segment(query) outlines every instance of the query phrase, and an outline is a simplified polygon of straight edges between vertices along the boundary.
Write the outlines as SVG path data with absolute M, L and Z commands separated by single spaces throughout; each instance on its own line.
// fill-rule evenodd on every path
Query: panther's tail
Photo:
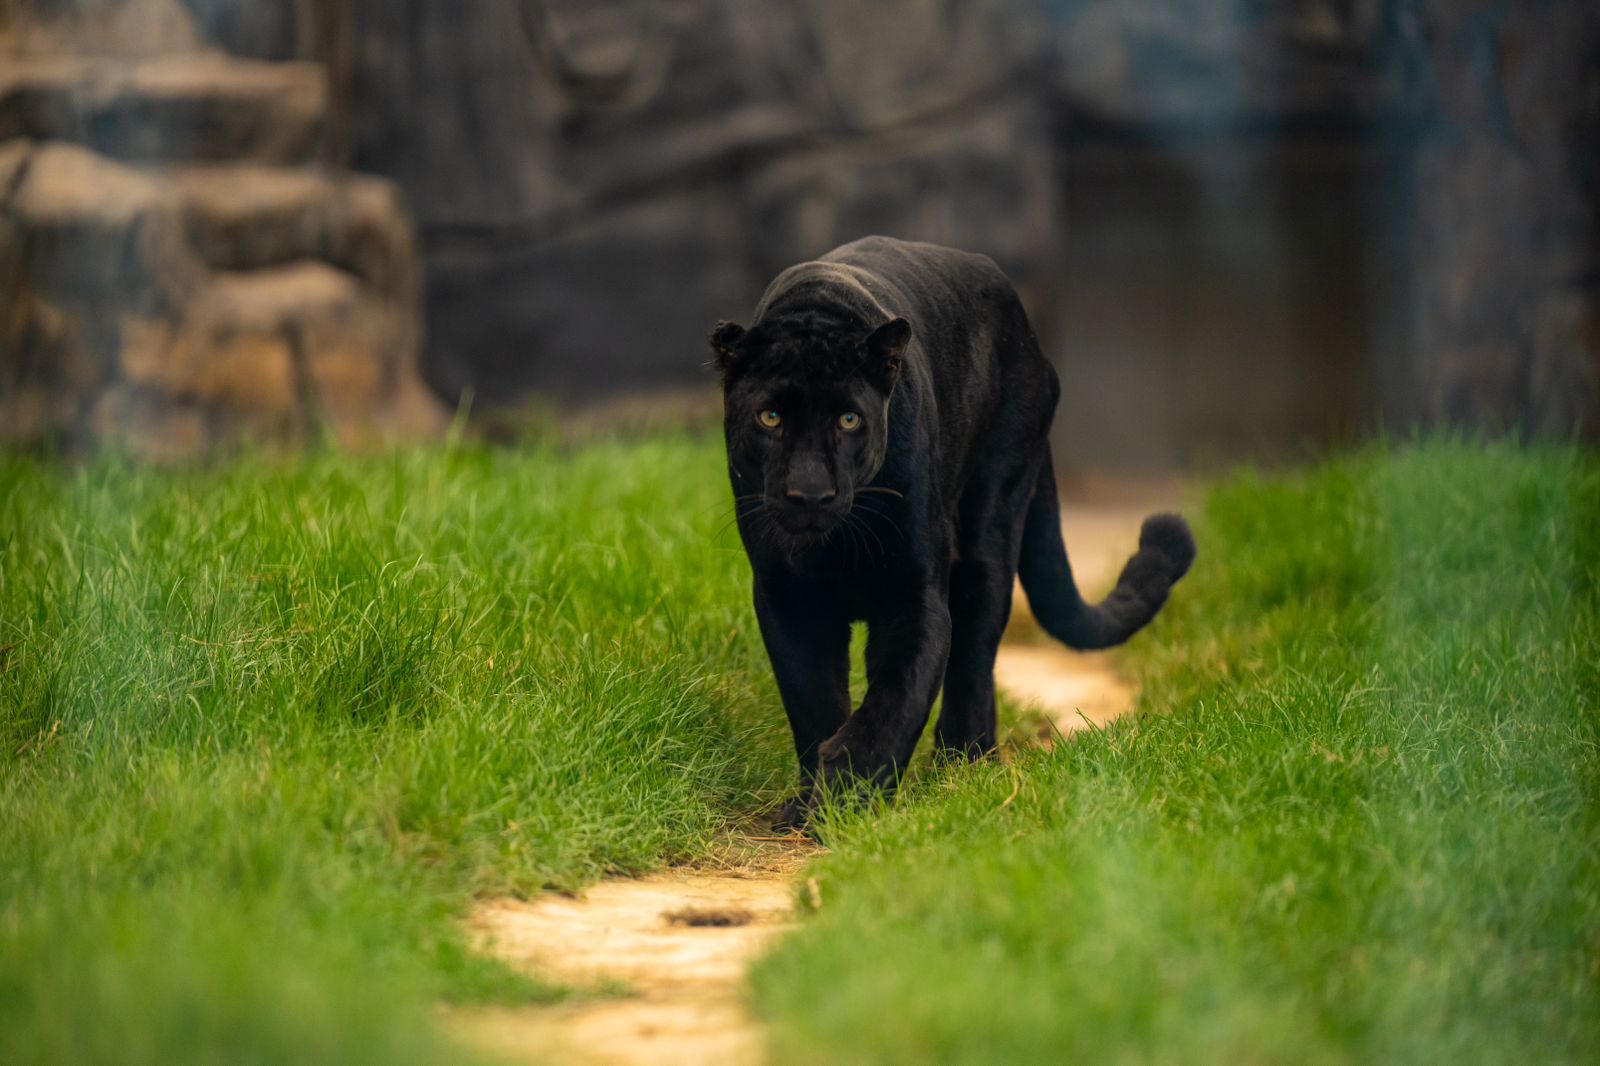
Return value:
M 1173 584 L 1187 572 L 1197 552 L 1187 521 L 1175 514 L 1155 514 L 1143 522 L 1139 550 L 1125 565 L 1114 589 L 1099 605 L 1088 605 L 1082 598 L 1075 583 L 1062 538 L 1053 466 L 1046 456 L 1026 518 L 1018 573 L 1034 616 L 1048 633 L 1072 648 L 1086 651 L 1121 644 L 1148 623 L 1163 606 Z

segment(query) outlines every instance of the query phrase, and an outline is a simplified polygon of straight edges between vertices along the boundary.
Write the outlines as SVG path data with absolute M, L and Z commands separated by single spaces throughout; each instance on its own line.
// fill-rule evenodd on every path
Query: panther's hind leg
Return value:
M 977 759 L 997 747 L 994 667 L 998 647 L 1009 618 L 1025 517 L 1040 463 L 1037 447 L 1022 453 L 996 449 L 993 461 L 974 473 L 961 500 L 957 559 L 951 569 L 949 603 L 953 634 L 944 680 L 942 709 L 934 731 L 938 750 L 952 757 Z

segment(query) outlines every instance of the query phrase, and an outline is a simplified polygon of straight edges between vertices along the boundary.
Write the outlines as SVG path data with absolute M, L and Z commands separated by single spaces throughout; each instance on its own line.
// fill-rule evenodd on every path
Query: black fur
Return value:
M 1125 640 L 1152 619 L 1195 556 L 1194 541 L 1182 517 L 1160 514 L 1145 521 L 1138 551 L 1103 604 L 1088 606 L 1077 591 L 1062 541 L 1047 437 L 1060 390 L 1056 374 L 1041 352 L 1013 286 L 989 258 L 942 247 L 870 236 L 783 272 L 763 295 L 751 329 L 719 322 L 710 339 L 723 379 L 728 458 L 742 538 L 753 568 L 755 608 L 793 732 L 802 775 L 802 793 L 781 812 L 779 822 L 803 821 L 817 782 L 850 777 L 892 787 L 910 756 L 942 684 L 945 699 L 935 734 L 941 750 L 974 759 L 996 746 L 993 660 L 1010 611 L 1013 577 L 1019 573 L 1034 613 L 1050 633 L 1074 648 L 1103 648 Z M 866 621 L 868 691 L 853 715 L 848 703 L 849 624 Z

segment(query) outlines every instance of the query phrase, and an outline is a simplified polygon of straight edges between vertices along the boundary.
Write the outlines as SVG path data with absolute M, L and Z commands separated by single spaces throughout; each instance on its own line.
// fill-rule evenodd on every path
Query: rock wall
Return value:
M 356 0 L 352 30 L 352 142 L 360 166 L 397 178 L 417 207 L 428 267 L 429 379 L 449 398 L 469 389 L 492 402 L 530 389 L 576 397 L 696 380 L 706 323 L 748 311 L 764 281 L 783 266 L 870 231 L 986 250 L 1016 278 L 1069 385 L 1060 420 L 1062 446 L 1093 461 L 1163 465 L 1269 451 L 1347 434 L 1375 417 L 1571 428 L 1594 405 L 1593 133 L 1596 33 L 1583 0 L 1455 4 L 1417 0 L 1303 0 L 1271 6 L 1240 0 L 995 0 L 871 5 L 831 0 L 772 6 L 725 0 L 530 0 L 487 8 Z
M 1377 216 L 1376 189 L 1404 167 L 1402 154 L 1373 133 L 1397 101 L 1379 56 L 1386 34 L 1374 4 L 1297 2 L 1265 5 L 1229 0 L 1154 0 L 1117 4 L 1096 0 L 1050 0 L 1056 52 L 1048 65 L 1063 166 L 1060 313 L 1049 350 L 1067 384 L 1056 424 L 1059 467 L 1073 461 L 1158 468 L 1292 454 L 1345 435 L 1369 420 L 1383 388 L 1370 374 L 1382 302 L 1395 289 L 1394 242 Z
M 484 6 L 425 0 L 0 0 L 0 430 L 11 438 L 116 436 L 125 425 L 175 451 L 238 432 L 296 441 L 335 412 L 384 412 L 414 385 L 420 309 L 428 325 L 421 371 L 445 401 L 511 402 L 530 392 L 578 399 L 705 382 L 703 334 L 714 319 L 745 314 L 781 267 L 870 231 L 955 244 L 991 253 L 1015 278 L 1067 383 L 1057 429 L 1065 454 L 1090 463 L 1161 466 L 1281 451 L 1350 434 L 1375 416 L 1562 433 L 1600 424 L 1596 201 L 1600 170 L 1600 6 L 1589 0 L 1291 0 L 1016 0 L 748 3 L 743 0 L 524 0 Z M 344 163 L 396 183 L 343 174 Z
M 1600 425 L 1600 85 L 1600 6 L 1589 0 L 1452 4 L 1432 0 L 1416 5 L 1416 54 L 1435 119 L 1417 156 L 1412 270 L 1415 285 L 1413 355 L 1419 390 L 1418 414 L 1429 419 L 1561 436 L 1581 425 L 1592 435 Z
M 448 397 L 472 388 L 481 402 L 535 388 L 574 397 L 656 385 L 704 383 L 704 336 L 716 319 L 749 314 L 765 281 L 783 267 L 864 233 L 883 232 L 985 248 L 1049 304 L 1058 184 L 1039 61 L 1046 38 L 1027 6 L 1001 0 L 877 5 L 831 0 L 775 5 L 729 0 L 538 1 L 466 7 L 444 0 L 401 5 L 357 0 L 354 35 L 354 143 L 357 166 L 396 177 L 415 203 L 427 253 L 428 377 Z
M 412 229 L 396 188 L 386 180 L 347 174 L 325 165 L 330 121 L 327 69 L 317 62 L 248 60 L 213 48 L 190 10 L 172 0 L 14 2 L 0 11 L 0 442 L 23 444 L 51 440 L 71 446 L 110 441 L 152 458 L 197 455 L 234 439 L 293 444 L 330 430 L 345 441 L 432 416 L 418 379 L 418 274 Z
M 1135 418 L 1151 429 L 1125 442 L 1152 463 L 1233 455 L 1344 438 L 1382 416 L 1392 425 L 1450 424 L 1554 434 L 1600 431 L 1600 279 L 1596 206 L 1600 201 L 1600 8 L 1590 0 L 1303 0 L 1270 6 L 1236 0 L 1052 0 L 1060 58 L 1051 64 L 1067 159 L 1063 369 L 1110 401 L 1083 408 L 1065 430 L 1069 450 L 1082 451 Z

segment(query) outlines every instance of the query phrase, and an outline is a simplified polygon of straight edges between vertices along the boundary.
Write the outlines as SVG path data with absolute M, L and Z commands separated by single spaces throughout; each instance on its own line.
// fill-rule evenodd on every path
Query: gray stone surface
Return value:
M 697 380 L 706 323 L 745 312 L 776 270 L 870 231 L 961 245 L 990 253 L 1018 280 L 1050 352 L 1070 375 L 1061 442 L 1093 460 L 1159 465 L 1301 445 L 1347 432 L 1382 410 L 1397 419 L 1571 425 L 1594 376 L 1581 293 L 1593 291 L 1594 173 L 1572 154 L 1585 140 L 1577 113 L 1592 107 L 1596 34 L 1573 0 L 1514 15 L 1507 0 L 1469 7 L 1384 0 L 1305 0 L 1266 6 L 1238 0 L 1024 0 L 876 5 L 824 0 L 773 7 L 720 0 L 595 3 L 549 0 L 467 9 L 439 0 L 401 7 L 368 0 L 355 10 L 355 149 L 362 166 L 396 177 L 417 207 L 427 263 L 428 373 L 441 392 L 505 401 L 530 388 L 574 397 Z M 1165 227 L 1142 260 L 1128 255 L 1154 223 Z
M 1197 129 L 1280 128 L 1302 124 L 1349 126 L 1388 115 L 1410 103 L 1398 72 L 1382 62 L 1392 42 L 1391 25 L 1402 5 L 1384 0 L 1304 0 L 1268 5 L 1242 0 L 1142 0 L 1133 4 L 1102 0 L 1055 0 L 1057 59 L 1050 67 L 1064 106 L 1086 120 L 1117 127 L 1192 132 Z
M 1056 0 L 1061 58 L 1052 68 L 1068 158 L 1067 306 L 1086 331 L 1069 323 L 1057 350 L 1079 379 L 1096 381 L 1109 404 L 1075 412 L 1080 450 L 1140 410 L 1141 403 L 1117 381 L 1138 377 L 1169 457 L 1196 447 L 1236 455 L 1253 430 L 1270 451 L 1298 423 L 1309 440 L 1337 437 L 1383 413 L 1391 424 L 1445 423 L 1556 434 L 1600 427 L 1600 353 L 1595 340 L 1600 291 L 1596 205 L 1600 192 L 1600 6 L 1588 0 L 1449 2 L 1299 0 L 1280 5 L 1192 0 Z M 1136 213 L 1165 220 L 1169 246 L 1160 260 L 1133 270 L 1118 262 L 1110 214 L 1143 189 Z M 1121 186 L 1092 188 L 1107 173 L 1120 173 Z M 1137 219 L 1123 218 L 1130 240 L 1141 231 Z M 1327 223 L 1342 211 L 1345 234 Z M 1130 450 L 1150 444 L 1130 434 Z
M 357 4 L 355 145 L 358 166 L 397 178 L 416 207 L 426 250 L 429 377 L 450 397 L 471 387 L 481 399 L 508 399 L 531 387 L 582 397 L 629 387 L 702 382 L 703 334 L 717 318 L 748 313 L 766 280 L 782 267 L 872 230 L 982 248 L 1043 292 L 1055 226 L 1054 157 L 1039 68 L 1046 40 L 1035 12 L 1018 3 L 863 5 L 837 0 L 766 6 L 725 0 L 597 5 L 567 0 L 467 8 L 437 0 L 402 7 L 375 2 Z
M 1415 374 L 1420 386 L 1416 412 L 1426 419 L 1564 435 L 1581 425 L 1593 433 L 1600 422 L 1600 249 L 1600 148 L 1600 7 L 1583 0 L 1557 0 L 1546 4 L 1487 3 L 1470 9 L 1436 2 L 1423 5 L 1422 29 L 1431 71 L 1425 86 L 1438 116 L 1418 154 L 1412 258 Z

